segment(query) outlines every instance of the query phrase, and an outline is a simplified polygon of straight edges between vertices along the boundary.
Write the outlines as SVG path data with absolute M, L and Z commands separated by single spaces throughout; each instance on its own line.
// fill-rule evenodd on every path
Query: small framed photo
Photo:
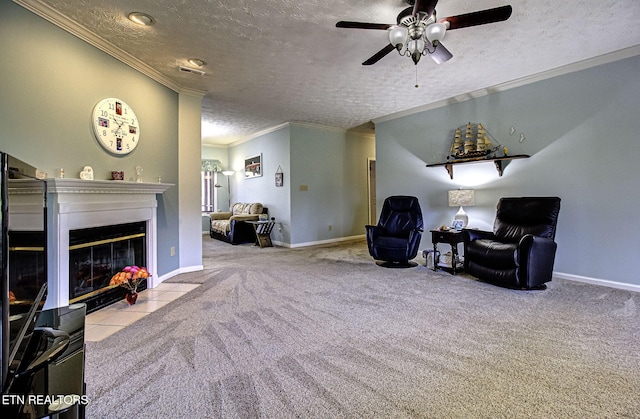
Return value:
M 463 220 L 453 220 L 452 224 L 452 228 L 456 230 L 461 230 L 463 227 Z
M 245 159 L 245 178 L 253 178 L 262 176 L 262 154 L 260 154 L 255 156 L 251 157 Z
M 275 175 L 275 186 L 278 187 L 283 187 L 283 173 L 281 172 L 277 172 Z

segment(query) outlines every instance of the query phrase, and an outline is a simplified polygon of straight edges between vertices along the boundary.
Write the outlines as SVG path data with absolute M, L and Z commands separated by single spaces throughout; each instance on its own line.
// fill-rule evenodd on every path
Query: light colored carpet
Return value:
M 553 280 L 546 291 L 514 291 L 483 283 L 466 276 L 431 271 L 423 265 L 412 269 L 387 269 L 375 265 L 362 242 L 298 249 L 233 246 L 204 237 L 204 271 L 174 277 L 173 282 L 203 283 L 200 287 L 103 341 L 87 343 L 86 374 L 89 418 L 156 418 L 161 417 L 226 418 L 360 417 L 491 418 L 640 417 L 640 294 L 562 280 Z

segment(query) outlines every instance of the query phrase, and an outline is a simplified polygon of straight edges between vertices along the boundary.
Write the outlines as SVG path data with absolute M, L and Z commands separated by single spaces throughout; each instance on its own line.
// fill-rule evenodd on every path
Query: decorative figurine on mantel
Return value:
M 143 168 L 141 166 L 137 165 L 135 168 L 136 172 L 136 182 L 141 183 L 143 182 L 142 177 Z
M 94 178 L 93 171 L 92 167 L 88 166 L 85 166 L 79 175 L 80 179 L 87 180 L 93 180 Z

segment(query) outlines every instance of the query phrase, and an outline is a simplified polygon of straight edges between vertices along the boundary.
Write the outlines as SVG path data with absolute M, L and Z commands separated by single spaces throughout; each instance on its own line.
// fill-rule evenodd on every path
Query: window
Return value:
M 217 178 L 217 172 L 209 171 L 201 171 L 201 212 L 215 212 L 217 209 L 216 200 L 217 202 L 217 188 L 215 187 Z
M 217 201 L 217 192 L 219 185 L 217 185 L 218 174 L 222 169 L 222 165 L 220 161 L 215 159 L 209 160 L 202 160 L 201 181 L 201 212 L 214 212 L 218 210 Z

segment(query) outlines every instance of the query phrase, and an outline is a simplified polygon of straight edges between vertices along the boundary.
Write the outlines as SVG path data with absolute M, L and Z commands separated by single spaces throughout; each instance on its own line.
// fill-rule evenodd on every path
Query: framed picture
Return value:
M 452 224 L 452 228 L 456 230 L 461 230 L 463 227 L 463 220 L 453 220 Z
M 251 157 L 245 159 L 245 178 L 251 178 L 258 177 L 262 176 L 262 155 L 261 154 Z
M 278 168 L 275 174 L 275 186 L 278 187 L 282 187 L 283 185 L 283 174 L 282 170 L 280 166 L 278 166 Z

